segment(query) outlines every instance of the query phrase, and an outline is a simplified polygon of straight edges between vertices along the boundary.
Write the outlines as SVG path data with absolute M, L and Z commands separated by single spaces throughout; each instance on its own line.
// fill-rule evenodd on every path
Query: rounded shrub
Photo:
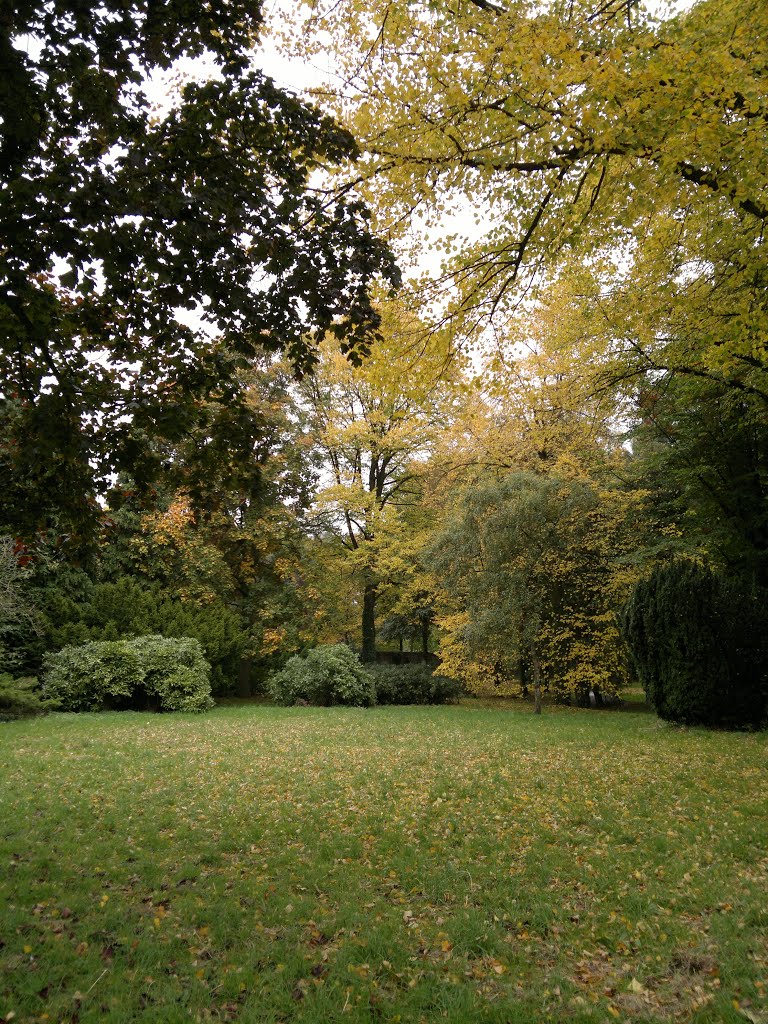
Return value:
M 160 636 L 143 636 L 139 638 L 93 642 L 80 646 L 70 646 L 48 656 L 45 663 L 44 691 L 46 699 L 64 711 L 92 711 L 130 708 L 137 709 L 150 708 L 166 711 L 203 711 L 213 706 L 210 684 L 210 667 L 197 640 L 190 638 L 168 638 Z
M 377 703 L 390 705 L 431 704 L 441 704 L 457 698 L 461 690 L 460 684 L 455 680 L 436 674 L 426 665 L 411 664 L 397 665 L 382 664 L 369 666 L 374 679 Z
M 211 695 L 210 666 L 205 657 L 202 645 L 198 640 L 188 637 L 173 638 L 156 635 L 149 635 L 122 642 L 128 644 L 139 660 L 144 674 L 142 686 L 149 699 L 157 702 L 161 710 L 197 712 L 206 710 L 213 706 Z
M 344 644 L 318 646 L 302 656 L 297 655 L 289 659 L 283 669 L 270 677 L 268 684 L 268 693 L 277 704 L 290 705 L 303 702 L 319 706 L 344 705 L 366 707 L 375 704 L 375 690 L 372 676 L 362 665 L 354 652 Z
M 124 704 L 140 686 L 143 680 L 143 674 L 137 655 L 122 641 L 97 641 L 78 646 L 68 646 L 46 657 L 44 665 L 44 695 L 64 711 L 96 711 Z
M 768 691 L 768 647 L 766 643 L 766 617 L 763 606 L 751 590 L 691 560 L 679 559 L 657 566 L 648 578 L 638 584 L 622 615 L 622 630 L 635 671 L 645 689 L 649 701 L 660 717 L 671 722 L 740 728 L 759 724 L 765 719 Z

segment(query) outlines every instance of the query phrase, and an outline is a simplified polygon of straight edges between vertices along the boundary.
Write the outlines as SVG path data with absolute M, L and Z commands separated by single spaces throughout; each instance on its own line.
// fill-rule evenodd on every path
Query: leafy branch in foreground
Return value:
M 201 400 L 240 401 L 237 371 L 260 350 L 285 351 L 300 370 L 312 365 L 319 340 L 331 334 L 354 361 L 364 355 L 379 323 L 368 290 L 380 275 L 393 283 L 398 275 L 386 247 L 370 233 L 366 209 L 354 195 L 324 196 L 309 184 L 313 171 L 355 159 L 358 150 L 348 132 L 250 67 L 251 48 L 262 27 L 262 5 L 238 1 L 205 14 L 182 3 L 162 10 L 148 0 L 129 5 L 111 0 L 92 8 L 58 2 L 25 4 L 0 25 L 4 80 L 0 95 L 3 132 L 0 153 L 0 232 L 5 240 L 0 267 L 0 370 L 3 378 L 0 456 L 0 519 L 22 538 L 54 522 L 75 548 L 89 541 L 98 512 L 93 500 L 112 472 L 129 471 L 141 486 L 154 483 L 162 468 L 153 440 L 176 442 L 198 423 Z M 146 92 L 146 80 L 182 57 L 206 55 L 216 67 L 212 80 L 185 85 L 168 113 L 157 112 Z

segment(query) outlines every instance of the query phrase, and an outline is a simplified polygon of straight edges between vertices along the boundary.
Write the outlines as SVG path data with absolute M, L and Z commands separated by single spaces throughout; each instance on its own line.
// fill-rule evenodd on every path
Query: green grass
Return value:
M 464 707 L 357 710 L 240 706 L 197 717 L 136 714 L 61 715 L 1 726 L 0 891 L 2 902 L 0 1020 L 76 1022 L 180 1021 L 434 1022 L 766 1021 L 768 826 L 765 734 L 730 734 L 668 728 L 646 713 L 549 710 L 538 720 L 527 711 Z

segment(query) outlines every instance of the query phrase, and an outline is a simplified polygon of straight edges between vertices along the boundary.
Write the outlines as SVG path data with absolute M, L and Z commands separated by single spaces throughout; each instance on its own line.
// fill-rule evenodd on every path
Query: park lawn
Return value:
M 767 736 L 673 729 L 646 713 L 549 709 L 538 719 L 528 709 L 438 708 L 329 709 L 240 706 L 199 716 L 138 714 L 62 715 L 0 726 L 2 785 L 0 812 L 0 1020 L 73 1022 L 288 1021 L 456 1022 L 623 1021 L 768 1022 L 768 829 Z

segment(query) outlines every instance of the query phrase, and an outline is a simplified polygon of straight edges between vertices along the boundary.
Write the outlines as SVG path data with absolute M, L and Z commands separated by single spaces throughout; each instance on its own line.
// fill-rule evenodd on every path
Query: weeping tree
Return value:
M 467 490 L 455 515 L 434 542 L 428 558 L 441 585 L 443 612 L 437 623 L 443 628 L 440 652 L 443 673 L 462 680 L 469 689 L 481 693 L 490 685 L 500 686 L 503 692 L 517 692 L 530 685 L 534 691 L 536 711 L 540 713 L 542 690 L 546 687 L 563 697 L 578 697 L 592 689 L 614 694 L 624 678 L 623 659 L 614 609 L 619 607 L 629 579 L 618 555 L 628 548 L 628 526 L 624 496 L 585 482 L 516 471 L 496 480 L 487 480 Z

